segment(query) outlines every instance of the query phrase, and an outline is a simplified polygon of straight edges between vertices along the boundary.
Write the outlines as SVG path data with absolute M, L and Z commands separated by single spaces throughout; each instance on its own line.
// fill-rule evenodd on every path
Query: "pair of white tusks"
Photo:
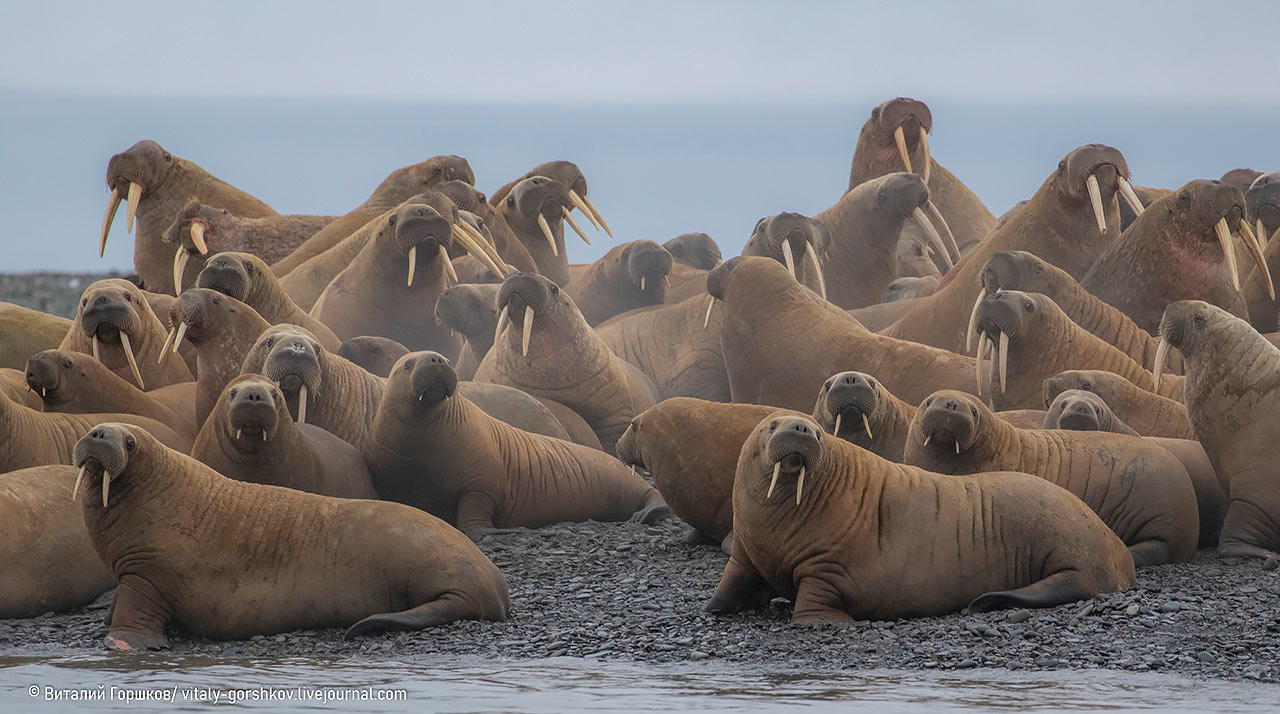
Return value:
M 1242 220 L 1239 225 L 1242 241 L 1246 249 L 1257 266 L 1262 270 L 1270 299 L 1275 301 L 1275 292 L 1271 277 L 1260 242 L 1247 222 Z M 1216 234 L 1223 251 L 1228 270 L 1230 274 L 1233 286 L 1237 291 L 1240 289 L 1238 267 L 1231 232 L 1224 217 L 1220 219 L 1215 225 Z
M 931 442 L 932 435 L 925 437 L 922 445 L 927 446 Z M 957 456 L 961 451 L 958 441 L 954 441 L 954 446 Z
M 900 124 L 895 130 L 894 135 L 898 150 L 907 173 L 913 172 L 912 166 L 905 142 L 905 132 Z M 922 177 L 927 186 L 930 178 L 931 165 L 930 150 L 926 130 L 921 125 L 919 134 L 924 156 L 924 163 Z
M 869 425 L 869 421 L 866 414 L 862 412 L 862 421 L 867 435 L 869 439 L 874 439 L 871 429 Z M 837 412 L 834 427 L 833 436 L 839 436 L 841 425 L 842 414 Z
M 188 327 L 187 323 L 183 322 L 175 329 L 171 328 L 161 348 L 157 363 L 163 363 L 168 353 L 177 354 L 178 352 Z M 169 348 L 172 343 L 172 349 Z
M 913 217 L 928 236 L 930 243 L 943 258 L 948 271 L 954 266 L 954 262 L 959 259 L 959 252 L 957 246 L 954 260 L 951 254 L 950 247 L 944 242 L 942 237 L 928 216 L 919 206 L 913 210 Z M 927 205 L 931 208 L 933 213 L 939 217 L 942 217 L 932 202 L 928 201 Z M 950 235 L 950 231 L 948 226 L 948 234 L 954 246 L 954 237 Z
M 611 230 L 598 210 L 590 200 L 589 197 L 581 196 L 571 189 L 569 195 L 571 201 L 584 215 L 593 225 L 597 230 L 603 229 L 612 239 L 613 237 Z M 579 230 L 579 234 L 586 241 L 586 237 Z
M 455 285 L 458 281 L 457 276 L 446 249 L 443 244 L 438 244 L 439 252 L 439 257 L 443 264 L 446 275 Z M 417 245 L 410 248 L 408 255 L 408 267 L 407 286 L 411 287 L 414 281 L 416 266 Z
M 115 215 L 122 198 L 117 188 L 113 188 L 108 203 L 101 228 L 100 249 L 100 257 L 104 256 L 108 235 Z M 127 231 L 132 233 L 138 204 L 143 187 L 135 182 L 130 182 L 127 198 Z
M 1099 183 L 1095 174 L 1090 174 L 1086 181 L 1086 185 L 1092 208 L 1100 233 L 1106 236 L 1107 232 L 1106 218 L 1103 208 Z M 1130 183 L 1123 177 L 1117 177 L 1117 185 L 1120 195 L 1124 198 L 1136 215 L 1141 215 L 1145 210 L 1139 198 L 1134 191 Z
M 802 244 L 802 258 L 811 264 L 817 279 L 821 296 L 825 300 L 827 296 L 824 275 L 816 255 L 816 251 L 810 250 L 807 241 Z M 783 239 L 781 246 L 785 265 L 789 273 L 793 278 L 798 280 L 793 252 L 789 240 Z
M 530 337 L 533 328 L 535 312 L 526 304 L 523 322 L 522 343 L 522 355 L 527 357 Z M 495 344 L 502 333 L 504 328 L 510 320 L 508 311 L 509 305 L 505 305 L 500 312 L 498 323 L 495 332 Z
M 242 429 L 237 429 L 235 436 L 236 440 L 240 440 L 242 433 Z M 264 442 L 268 440 L 265 430 L 261 433 L 262 439 Z
M 175 253 L 173 269 L 174 292 L 175 296 L 180 295 L 182 291 L 182 276 L 191 254 L 180 245 Z M 204 226 L 200 223 L 193 223 L 190 227 L 190 235 L 200 254 L 208 255 L 208 248 L 204 238 Z
M 781 462 L 775 462 L 772 478 L 766 495 L 766 499 L 771 498 L 773 492 L 780 474 Z M 800 505 L 804 480 L 806 472 L 806 468 L 802 466 L 799 472 L 797 482 L 796 499 L 795 504 Z
M 104 469 L 102 484 L 103 508 L 107 507 L 108 503 L 109 486 L 111 477 L 110 473 Z M 72 500 L 78 499 L 78 490 L 83 479 L 87 471 L 87 464 L 80 467 L 73 489 Z
M 1009 345 L 1008 335 L 1002 331 L 999 340 L 997 369 L 1001 393 L 1006 392 L 1008 349 Z M 988 345 L 994 346 L 992 339 L 983 333 L 979 338 L 978 352 L 976 362 L 976 377 L 979 394 L 983 393 L 984 381 L 984 365 L 986 358 Z
M 540 229 L 549 246 L 552 251 L 553 255 L 558 256 L 558 247 L 554 235 L 546 218 L 540 211 L 537 220 Z M 591 244 L 589 239 L 580 227 L 571 217 L 568 209 L 562 206 L 562 213 L 561 218 L 589 245 Z M 584 214 L 590 218 L 591 214 L 584 210 Z
M 504 278 L 508 276 L 508 272 L 505 268 L 505 263 L 500 256 L 497 251 L 479 231 L 464 220 L 459 219 L 458 223 L 452 225 L 451 233 L 454 240 L 463 246 L 465 250 L 491 270 L 499 277 Z M 445 254 L 444 259 L 449 270 L 452 274 L 452 266 Z
M 123 331 L 118 332 L 121 343 L 124 352 L 132 374 L 139 389 L 144 390 L 146 389 L 137 364 L 135 355 L 132 349 L 130 340 L 127 334 Z M 96 334 L 91 339 L 91 347 L 93 356 L 95 360 L 101 362 L 99 343 Z

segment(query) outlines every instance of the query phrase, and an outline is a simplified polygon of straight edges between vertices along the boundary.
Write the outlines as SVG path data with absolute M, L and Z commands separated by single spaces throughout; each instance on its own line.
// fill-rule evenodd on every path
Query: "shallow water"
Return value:
M 244 704 L 279 711 L 353 709 L 365 712 L 449 711 L 453 712 L 682 711 L 931 712 L 1103 710 L 1117 712 L 1162 711 L 1275 712 L 1280 698 L 1280 687 L 1253 682 L 1200 681 L 1169 675 L 1095 671 L 1014 672 L 981 669 L 948 673 L 880 670 L 817 672 L 723 664 L 641 665 L 569 658 L 505 661 L 451 658 L 409 661 L 248 660 L 155 656 L 0 657 L 0 711 L 56 712 L 127 708 L 131 711 L 203 711 L 236 697 Z M 104 698 L 80 701 L 52 698 L 63 689 L 79 689 Z M 350 696 L 383 698 L 341 701 Z M 140 696 L 162 699 L 127 701 Z

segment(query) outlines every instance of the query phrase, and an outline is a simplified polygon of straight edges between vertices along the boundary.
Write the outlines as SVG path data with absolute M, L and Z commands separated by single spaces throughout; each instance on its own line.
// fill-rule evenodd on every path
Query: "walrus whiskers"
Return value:
M 1007 333 L 1001 330 L 999 342 L 999 370 L 1000 390 L 1002 394 L 1006 391 L 1007 364 L 1009 340 Z
M 1087 179 L 1086 183 L 1092 209 L 1096 219 L 1100 233 L 1104 235 L 1107 233 L 1107 228 L 1105 216 L 1103 209 L 1099 184 L 1095 174 L 1090 174 Z
M 130 182 L 127 199 L 128 204 L 127 209 L 127 231 L 131 233 L 133 231 L 137 207 L 142 191 L 142 186 L 135 182 Z
M 137 364 L 135 355 L 128 336 L 123 330 L 118 333 L 132 374 L 139 388 L 145 391 L 146 388 L 142 378 Z
M 539 212 L 537 220 L 539 226 L 551 249 L 554 256 L 558 256 L 558 249 L 551 229 L 544 215 Z
M 1120 194 L 1125 200 L 1136 215 L 1141 215 L 1145 209 L 1140 199 L 1133 189 L 1131 184 L 1123 177 L 1117 177 L 1117 182 Z
M 798 506 L 801 502 L 804 480 L 806 472 L 805 466 L 801 466 L 797 480 L 796 499 L 795 504 Z
M 922 177 L 926 185 L 928 184 L 931 172 L 931 155 L 930 148 L 927 136 L 927 132 L 922 125 L 919 130 L 920 142 L 923 153 L 923 160 Z
M 569 190 L 569 196 L 571 201 L 583 214 L 596 230 L 601 230 L 600 226 L 595 217 L 581 196 L 574 190 Z
M 208 248 L 204 238 L 205 227 L 203 223 L 196 222 L 191 225 L 189 230 L 192 241 L 201 255 L 208 255 Z
M 589 196 L 583 195 L 582 200 L 590 210 L 595 219 L 609 236 L 610 238 L 614 237 L 609 226 L 599 211 L 594 205 Z
M 533 327 L 535 314 L 532 308 L 526 305 L 524 317 L 524 321 L 522 337 L 522 355 L 527 357 L 530 337 Z
M 874 439 L 868 418 L 865 412 L 861 414 L 862 416 L 863 425 L 869 439 Z
M 87 470 L 87 463 L 81 465 L 74 485 L 72 496 L 72 500 L 76 499 L 78 495 L 78 490 Z
M 1224 217 L 1219 219 L 1215 226 L 1216 234 L 1223 251 L 1234 289 L 1239 290 L 1238 267 L 1234 250 L 1231 232 Z
M 827 292 L 822 268 L 818 260 L 816 250 L 810 250 L 807 241 L 804 247 L 804 254 L 802 261 L 808 260 L 812 265 L 818 282 L 820 293 L 824 300 L 827 299 Z
M 408 265 L 407 286 L 411 287 L 414 280 L 416 265 L 416 257 L 417 245 L 411 247 L 408 253 Z
M 905 167 L 905 171 L 910 174 L 913 170 L 905 141 L 905 134 L 902 126 L 900 125 L 894 130 L 894 136 L 898 151 Z
M 955 239 L 954 235 L 944 217 L 932 200 L 926 201 L 926 210 L 931 220 L 936 226 L 940 226 L 950 249 L 953 255 L 953 260 L 959 262 L 961 255 L 958 244 Z
M 980 291 L 975 301 L 971 312 L 966 337 L 966 354 L 972 347 L 972 336 L 977 330 L 978 308 L 988 294 L 984 286 Z
M 173 272 L 174 286 L 174 292 L 175 296 L 179 296 L 182 291 L 182 276 L 190 255 L 185 248 L 179 246 L 174 256 Z
M 306 412 L 307 406 L 308 390 L 305 384 L 303 384 L 299 387 L 298 398 L 298 417 L 297 424 L 306 424 Z
M 1263 252 L 1263 248 L 1257 236 L 1246 221 L 1242 219 L 1239 229 L 1245 246 L 1256 266 L 1262 270 L 1265 283 L 1270 299 L 1274 301 L 1276 296 L 1270 272 Z
M 766 494 L 766 499 L 771 498 L 779 476 L 781 467 L 781 462 L 779 461 L 774 464 L 773 476 Z
M 1153 391 L 1158 391 L 1160 386 L 1160 382 L 1170 345 L 1167 337 L 1162 336 L 1159 343 L 1154 360 L 1155 360 L 1153 371 L 1154 383 L 1154 387 Z
M 797 278 L 795 267 L 792 249 L 791 249 L 789 240 L 784 239 L 781 245 L 781 249 L 784 259 L 785 265 L 789 273 L 793 278 Z
M 703 326 L 704 330 L 708 327 L 709 323 L 709 319 L 711 315 L 713 308 L 717 300 L 714 296 L 710 296 L 706 312 L 704 318 L 704 322 Z
M 920 207 L 916 207 L 913 212 L 913 217 L 916 221 L 927 234 L 931 243 L 942 256 L 948 269 L 952 268 L 954 264 L 949 252 L 939 233 L 926 214 Z
M 591 242 L 584 232 L 575 221 L 571 218 L 569 209 L 562 207 L 562 218 L 580 237 L 583 241 L 591 246 Z
M 104 256 L 109 232 L 120 203 L 122 198 L 117 188 L 112 189 L 102 223 L 100 243 L 100 257 Z

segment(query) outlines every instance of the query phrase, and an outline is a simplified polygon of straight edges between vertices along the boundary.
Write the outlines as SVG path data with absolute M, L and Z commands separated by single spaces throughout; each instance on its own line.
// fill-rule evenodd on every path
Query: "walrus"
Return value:
M 463 337 L 465 341 L 456 364 L 460 379 L 467 380 L 473 379 L 480 363 L 492 347 L 498 322 L 497 296 L 501 286 L 500 284 L 458 284 L 444 291 L 436 301 L 435 312 L 437 318 Z
M 896 322 L 913 309 L 924 297 L 920 297 L 891 302 L 886 302 L 846 311 L 848 315 L 852 317 L 867 329 L 874 332 L 879 332 L 887 328 Z
M 1257 176 L 1245 191 L 1247 216 L 1253 222 L 1256 230 L 1255 234 L 1264 245 L 1269 245 L 1280 227 L 1280 171 L 1274 171 Z
M 58 612 L 85 606 L 116 584 L 97 555 L 84 528 L 79 504 L 71 497 L 78 470 L 69 465 L 47 465 L 0 474 L 0 619 L 33 618 L 48 612 Z
M 1100 370 L 1067 370 L 1044 380 L 1044 403 L 1047 408 L 1058 395 L 1067 390 L 1082 390 L 1098 394 L 1122 421 L 1143 436 L 1189 439 L 1196 438 L 1184 405 L 1178 401 L 1152 393 L 1111 372 Z
M 910 300 L 929 296 L 936 292 L 939 282 L 938 278 L 933 276 L 925 276 L 921 277 L 901 277 L 895 279 L 887 286 L 878 303 L 889 303 Z
M 927 135 L 932 129 L 932 117 L 928 105 L 918 100 L 898 96 L 874 108 L 861 129 L 852 161 L 848 191 L 863 183 L 889 173 L 902 171 L 919 173 L 928 185 L 945 223 L 953 228 L 957 247 L 963 252 L 984 238 L 996 223 L 995 218 L 981 201 L 963 182 L 942 166 L 932 157 Z
M 202 203 L 197 197 L 190 197 L 161 235 L 162 242 L 178 246 L 174 255 L 174 295 L 194 285 L 196 278 L 206 264 L 208 255 L 224 252 L 237 252 L 255 255 L 268 265 L 284 259 L 306 240 L 339 217 L 308 215 L 279 215 L 251 218 L 245 218 L 232 214 L 229 210 Z
M 1141 213 L 1143 206 L 1148 206 L 1160 198 L 1171 193 L 1170 189 L 1147 187 L 1135 184 L 1130 186 L 1138 199 L 1137 204 L 1127 201 L 1121 201 L 1119 205 L 1121 224 L 1121 231 L 1127 230 Z M 1139 206 L 1136 211 L 1134 205 Z
M 585 176 L 577 165 L 565 160 L 555 160 L 538 165 L 519 178 L 509 182 L 495 191 L 490 199 L 492 205 L 497 206 L 504 202 L 517 185 L 526 179 L 539 176 L 550 178 L 561 184 L 567 190 L 570 203 L 565 206 L 566 214 L 572 212 L 574 208 L 580 209 L 584 216 L 596 229 L 605 231 L 611 240 L 614 236 L 609 226 L 590 198 Z M 574 225 L 574 229 L 585 242 L 590 243 L 582 231 Z
M 438 184 L 434 189 L 452 200 L 459 211 L 459 215 L 473 225 L 481 235 L 487 238 L 495 248 L 503 263 L 521 272 L 536 272 L 537 266 L 532 257 L 505 221 L 488 202 L 484 194 L 473 186 L 458 180 Z M 459 282 L 475 282 L 463 278 L 463 271 L 459 270 Z M 496 282 L 501 282 L 505 275 L 496 278 Z
M 281 486 L 322 495 L 349 498 L 378 498 L 366 466 L 359 452 L 351 445 L 321 428 L 308 424 L 295 424 L 279 389 L 262 375 L 246 374 L 238 377 L 226 386 L 213 412 L 205 422 L 193 445 L 191 456 L 224 476 L 241 481 Z
M 846 371 L 830 376 L 819 391 L 812 413 L 812 418 L 825 432 L 854 444 L 888 460 L 898 462 L 902 460 L 906 441 L 915 407 L 902 401 L 880 385 L 872 375 L 855 371 Z
M 673 258 L 664 248 L 651 240 L 639 240 L 615 246 L 570 282 L 564 289 L 579 307 L 585 320 L 593 327 L 616 315 L 635 309 L 664 303 L 668 276 L 672 270 Z
M 271 266 L 277 276 L 284 277 L 308 260 L 325 252 L 368 223 L 386 212 L 394 209 L 408 199 L 446 181 L 458 179 L 474 184 L 474 174 L 466 159 L 458 156 L 442 155 L 398 169 L 389 174 L 363 203 L 317 232 L 291 253 Z M 309 306 L 298 300 L 304 308 Z
M 929 210 L 938 222 L 942 222 L 937 207 L 930 202 L 930 191 L 921 177 L 911 173 L 893 173 L 865 181 L 850 189 L 833 206 L 814 216 L 830 232 L 830 245 L 826 252 L 826 270 L 830 275 L 825 298 L 845 309 L 865 307 L 876 303 L 889 284 L 898 276 L 898 243 L 906 221 L 915 219 L 930 238 L 929 246 L 944 260 L 944 267 L 948 268 L 960 258 L 959 249 L 945 241 L 925 211 Z
M 193 288 L 187 290 L 173 302 L 169 313 L 171 350 L 160 355 L 161 360 L 174 360 L 172 353 L 189 344 L 194 347 L 197 355 L 198 375 L 196 382 L 195 410 L 197 431 L 207 418 L 226 384 L 239 373 L 245 356 L 260 334 L 271 326 L 249 306 L 231 297 L 209 289 Z
M 423 629 L 459 619 L 504 620 L 510 604 L 505 581 L 499 570 L 463 535 L 423 511 L 382 501 L 336 498 L 230 479 L 190 457 L 166 448 L 144 431 L 119 423 L 94 427 L 76 443 L 75 458 L 84 481 L 80 504 L 91 543 L 118 583 L 106 646 L 111 649 L 136 650 L 167 647 L 164 630 L 169 625 L 211 639 L 241 639 L 302 628 L 347 627 L 347 638 L 387 629 Z
M 1166 449 L 1180 461 L 1190 477 L 1197 499 L 1200 529 L 1197 544 L 1198 548 L 1216 547 L 1227 507 L 1227 491 L 1214 470 L 1202 445 L 1196 440 L 1149 437 L 1149 441 Z M 1064 429 L 1076 431 L 1100 431 L 1138 436 L 1137 432 L 1123 422 L 1097 394 L 1082 390 L 1067 390 L 1058 395 L 1049 406 L 1042 423 L 1043 429 Z
M 476 381 L 507 385 L 536 396 L 555 400 L 575 411 L 591 426 L 606 453 L 613 453 L 618 439 L 634 416 L 656 403 L 655 387 L 639 369 L 617 357 L 587 323 L 568 294 L 547 276 L 517 273 L 504 282 L 498 296 L 499 321 L 494 345 L 477 370 Z M 521 191 L 518 185 L 512 195 Z
M 43 411 L 66 413 L 122 413 L 143 416 L 165 424 L 193 441 L 197 430 L 195 401 L 197 386 L 193 381 L 145 392 L 121 378 L 101 363 L 82 353 L 56 350 L 47 350 L 32 356 L 26 365 L 25 378 L 30 390 L 38 395 Z
M 0 333 L 4 339 L 0 341 L 0 368 L 22 370 L 29 356 L 46 349 L 56 348 L 72 326 L 72 320 L 0 300 Z
M 1280 170 L 1258 176 L 1245 193 L 1247 220 L 1252 222 L 1256 235 L 1263 247 L 1266 270 L 1256 265 L 1250 270 L 1241 287 L 1241 291 L 1246 301 L 1250 322 L 1262 333 L 1274 331 L 1280 316 L 1280 302 L 1271 296 L 1271 287 L 1266 278 L 1280 271 L 1280 242 L 1275 239 L 1280 230 Z
M 568 209 L 574 206 L 568 189 L 560 182 L 544 176 L 534 176 L 520 181 L 500 200 L 496 195 L 490 199 L 495 205 L 496 214 L 500 216 L 527 250 L 537 266 L 538 272 L 562 287 L 571 282 L 564 239 L 565 220 L 569 215 Z
M 139 288 L 124 279 L 107 279 L 92 283 L 85 290 L 79 303 L 73 324 L 57 348 L 63 351 L 74 351 L 92 355 L 119 376 L 143 390 L 154 389 L 193 380 L 192 374 L 183 360 L 176 359 L 160 362 L 166 331 Z
M 1236 187 L 1242 191 L 1246 191 L 1262 173 L 1253 169 L 1247 168 L 1230 169 L 1219 178 L 1219 182 L 1227 185 Z
M 697 232 L 682 234 L 671 239 L 662 244 L 676 263 L 700 270 L 711 270 L 723 261 L 721 250 L 718 244 L 706 233 Z
M 910 340 L 960 353 L 968 352 L 966 326 L 971 309 L 981 290 L 978 278 L 991 254 L 1004 250 L 1025 250 L 1060 268 L 1079 281 L 1119 232 L 1117 193 L 1127 195 L 1129 170 L 1122 155 L 1112 147 L 1097 144 L 1079 147 L 1068 154 L 1030 200 L 1004 218 L 943 280 L 935 294 L 922 300 L 896 323 L 883 331 L 884 335 Z
M 776 594 L 794 601 L 792 622 L 876 620 L 943 615 L 966 607 L 970 613 L 1017 607 L 1050 607 L 1132 587 L 1136 579 L 1133 560 L 1122 542 L 1078 499 L 1045 481 L 1020 473 L 989 473 L 970 476 L 945 476 L 890 462 L 847 442 L 826 435 L 807 417 L 773 415 L 763 420 L 743 444 L 733 484 L 733 550 L 715 593 L 705 609 L 718 615 L 765 605 Z M 929 567 L 904 567 L 904 563 L 928 563 Z
M 193 162 L 173 155 L 154 141 L 142 140 L 126 151 L 112 156 L 108 163 L 106 185 L 110 194 L 101 230 L 100 255 L 104 253 L 108 235 L 115 215 L 122 199 L 127 201 L 127 229 L 132 232 L 137 219 L 133 264 L 144 285 L 151 292 L 174 294 L 172 269 L 178 245 L 164 242 L 163 235 L 174 217 L 192 197 L 217 208 L 223 208 L 242 218 L 257 218 L 278 215 L 270 206 L 253 196 L 217 178 Z
M 832 242 L 831 234 L 826 225 L 819 220 L 796 213 L 786 212 L 762 218 L 758 221 L 742 250 L 741 255 L 770 258 L 786 266 L 787 271 L 800 283 L 826 299 L 827 295 L 823 265 L 824 257 Z
M 1128 315 L 1142 328 L 1154 334 L 1167 303 L 1181 299 L 1203 299 L 1247 318 L 1247 306 L 1240 294 L 1240 278 L 1233 231 L 1241 232 L 1243 246 L 1255 264 L 1263 267 L 1268 295 L 1274 294 L 1262 249 L 1246 218 L 1244 194 L 1237 188 L 1216 181 L 1195 180 L 1153 203 L 1097 261 L 1081 282 L 1082 287 Z
M 328 349 L 338 350 L 342 343 L 329 327 L 304 311 L 283 291 L 275 275 L 260 257 L 244 252 L 220 252 L 209 257 L 206 266 L 199 273 L 195 282 L 195 287 L 211 289 L 234 298 L 248 305 L 270 324 L 293 324 L 309 329 Z
M 617 457 L 626 465 L 641 468 L 650 474 L 656 487 L 676 515 L 693 528 L 695 533 L 707 542 L 718 544 L 728 553 L 731 546 L 733 478 L 742 444 L 761 419 L 778 411 L 775 407 L 746 404 L 725 404 L 690 398 L 673 398 L 665 400 L 637 415 L 617 443 Z
M 1277 468 L 1273 428 L 1280 410 L 1280 351 L 1244 321 L 1204 301 L 1175 301 L 1168 306 L 1160 323 L 1161 347 L 1167 344 L 1183 352 L 1186 369 L 1185 399 L 1192 426 L 1222 482 L 1228 486 L 1230 499 L 1219 542 L 1219 553 L 1226 556 L 1280 558 L 1280 472 Z
M 841 310 L 800 285 L 774 260 L 737 256 L 710 272 L 706 289 L 713 299 L 712 312 L 721 312 L 721 343 L 733 401 L 772 405 L 802 411 L 809 410 L 822 383 L 833 373 L 854 369 L 871 374 L 903 400 L 916 401 L 941 388 L 976 389 L 973 359 L 908 341 L 889 338 L 868 331 Z
M 6 368 L 0 368 L 0 398 L 6 398 L 14 402 L 36 410 L 43 410 L 43 403 L 39 394 L 28 384 L 25 371 Z
M 616 521 L 631 518 L 649 524 L 671 514 L 660 493 L 609 455 L 576 444 L 519 430 L 487 415 L 458 392 L 458 376 L 446 358 L 435 352 L 416 352 L 402 357 L 393 369 L 363 453 L 373 475 L 375 488 L 383 497 L 421 508 L 455 525 L 472 539 L 513 527 L 536 527 L 559 522 L 591 520 Z
M 996 470 L 1019 471 L 1032 474 L 1070 491 L 1091 507 L 1130 549 L 1136 566 L 1188 561 L 1195 551 L 1199 530 L 1196 495 L 1186 471 L 1179 460 L 1164 449 L 1134 437 L 1098 432 L 1020 429 L 998 419 L 978 398 L 960 392 L 942 391 L 927 397 L 915 413 L 904 453 L 904 463 L 946 474 L 970 474 Z
M 929 243 L 930 236 L 926 235 L 922 229 L 916 229 L 912 222 L 907 222 L 896 243 L 894 257 L 896 279 L 905 278 L 931 278 L 939 282 L 945 271 L 949 270 L 945 261 Z
M 634 311 L 617 317 L 597 327 L 596 332 L 611 352 L 639 369 L 654 383 L 661 398 L 688 397 L 718 402 L 731 402 L 728 376 L 722 352 L 720 335 L 722 311 L 708 311 L 708 297 L 704 294 L 676 304 Z
M 338 352 L 340 356 L 363 368 L 372 374 L 384 378 L 389 376 L 391 368 L 400 357 L 408 353 L 408 349 L 396 341 L 384 337 L 368 336 L 359 336 L 348 340 L 342 344 Z

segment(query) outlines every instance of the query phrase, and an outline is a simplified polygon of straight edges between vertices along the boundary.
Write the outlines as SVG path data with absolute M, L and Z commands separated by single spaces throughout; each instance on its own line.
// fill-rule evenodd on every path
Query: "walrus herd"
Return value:
M 511 608 L 505 576 L 472 541 L 565 521 L 685 520 L 690 544 L 716 544 L 728 554 L 722 578 L 706 609 L 723 616 L 788 598 L 796 622 L 886 619 L 1057 605 L 1134 587 L 1139 567 L 1188 561 L 1199 548 L 1275 566 L 1280 550 L 1280 309 L 1271 275 L 1280 268 L 1280 174 L 1243 170 L 1169 189 L 1135 185 L 1121 151 L 1099 143 L 1068 150 L 1028 198 L 998 218 L 932 152 L 930 107 L 902 97 L 875 106 L 858 135 L 847 189 L 815 216 L 786 212 L 760 218 L 735 258 L 697 228 L 664 241 L 635 239 L 605 221 L 577 164 L 551 160 L 483 194 L 465 157 L 442 155 L 396 170 L 346 215 L 286 215 L 152 141 L 142 141 L 107 161 L 108 206 L 96 242 L 103 251 L 122 202 L 137 276 L 87 285 L 72 320 L 0 303 L 0 619 L 82 607 L 114 587 L 106 647 L 127 650 L 167 647 L 167 628 L 227 640 L 303 628 L 342 627 L 350 637 L 390 629 L 423 629 L 458 619 L 505 620 Z M 565 239 L 613 241 L 594 264 L 571 265 Z

